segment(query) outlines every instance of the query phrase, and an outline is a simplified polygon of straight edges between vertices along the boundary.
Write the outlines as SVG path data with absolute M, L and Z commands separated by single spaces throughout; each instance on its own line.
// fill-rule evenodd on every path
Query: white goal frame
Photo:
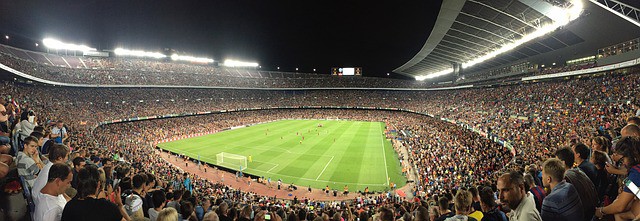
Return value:
M 246 169 L 248 165 L 247 158 L 246 156 L 223 152 L 219 152 L 221 153 L 216 154 L 216 158 L 217 162 L 216 163 L 221 166 L 233 166 L 237 168 L 230 168 L 233 169 L 238 169 L 242 171 Z M 229 160 L 225 161 L 225 157 L 227 159 L 232 159 L 234 160 L 230 162 Z

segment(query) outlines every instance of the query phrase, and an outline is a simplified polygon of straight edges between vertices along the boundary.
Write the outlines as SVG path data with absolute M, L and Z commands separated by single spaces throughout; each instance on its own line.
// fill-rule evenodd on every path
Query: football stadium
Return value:
M 295 221 L 375 221 L 640 220 L 640 23 L 640 3 L 632 0 L 462 0 L 382 2 L 273 2 L 216 1 L 204 2 L 160 1 L 0 1 L 0 221 L 8 220 Z

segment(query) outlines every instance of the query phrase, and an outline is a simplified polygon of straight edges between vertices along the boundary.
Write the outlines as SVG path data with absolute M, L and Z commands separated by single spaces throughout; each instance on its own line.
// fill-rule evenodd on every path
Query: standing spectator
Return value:
M 77 197 L 68 202 L 65 207 L 62 214 L 62 221 L 88 220 L 109 221 L 116 221 L 124 219 L 131 220 L 125 210 L 120 197 L 115 197 L 116 205 L 104 199 L 98 199 L 97 196 L 101 186 L 99 179 L 99 173 L 97 167 L 90 165 L 78 171 L 78 189 Z M 120 196 L 120 190 L 116 188 L 115 194 Z
M 595 183 L 595 187 L 597 191 L 599 201 L 601 205 L 605 205 L 605 201 L 608 201 L 609 196 L 605 198 L 606 195 L 609 194 L 612 199 L 615 195 L 611 194 L 607 193 L 607 189 L 611 188 L 612 189 L 618 189 L 613 187 L 613 183 L 616 181 L 610 181 L 609 175 L 605 168 L 609 160 L 607 155 L 605 152 L 594 150 L 591 155 L 590 161 L 596 166 L 597 172 L 597 177 L 598 183 Z
M 481 221 L 507 221 L 507 217 L 498 207 L 497 203 L 495 202 L 496 198 L 494 196 L 493 190 L 489 187 L 482 187 L 479 191 L 481 207 L 484 215 Z
M 157 218 L 156 221 L 178 221 L 179 219 L 179 215 L 177 211 L 173 208 L 172 207 L 168 207 L 164 209 L 159 213 Z M 180 221 L 182 221 L 181 219 Z
M 79 157 L 75 157 L 72 161 L 74 169 L 73 168 L 74 178 L 72 182 L 72 187 L 76 189 L 78 189 L 78 182 L 79 176 L 78 178 L 78 173 L 81 169 L 85 167 L 86 163 L 85 158 L 78 156 Z
M 535 207 L 535 202 L 532 195 L 527 193 L 524 186 L 524 180 L 523 175 L 515 171 L 511 171 L 504 174 L 498 178 L 497 186 L 501 203 L 508 205 L 512 210 L 509 214 L 509 221 L 522 221 L 531 220 L 538 221 L 543 220 Z
M 39 192 L 33 192 L 33 197 L 39 199 L 36 203 L 34 217 L 34 221 L 57 221 L 61 220 L 62 213 L 67 201 L 62 196 L 70 186 L 73 174 L 71 172 L 71 168 L 67 164 L 61 163 L 54 163 L 50 168 L 46 185 Z
M 133 218 L 140 218 L 144 217 L 143 198 L 143 190 L 146 183 L 146 179 L 144 174 L 136 174 L 132 179 L 132 187 L 133 185 L 132 193 L 127 196 L 125 202 L 125 208 L 129 216 Z
M 63 143 L 68 137 L 67 131 L 64 125 L 63 121 L 59 120 L 61 121 L 57 121 L 56 125 L 52 128 L 51 133 L 51 137 L 54 139 L 55 143 Z
M 599 182 L 597 179 L 597 170 L 594 164 L 589 161 L 589 156 L 591 152 L 591 151 L 585 144 L 579 143 L 581 144 L 578 144 L 573 147 L 573 151 L 575 152 L 574 156 L 575 162 L 582 171 L 587 175 L 594 185 Z
M 541 186 L 538 186 L 535 184 L 533 176 L 530 174 L 525 174 L 524 177 L 526 185 L 530 187 L 528 192 L 532 194 L 534 198 L 536 204 L 536 208 L 540 213 L 541 211 L 542 203 L 544 199 L 546 196 L 546 194 L 544 190 Z
M 455 210 L 456 215 L 452 217 L 445 219 L 445 221 L 476 221 L 478 220 L 470 216 L 469 215 L 472 210 L 472 202 L 473 202 L 471 194 L 467 191 L 460 188 L 454 198 L 454 204 Z
M 564 176 L 565 170 L 564 165 L 559 159 L 551 158 L 544 162 L 542 171 L 543 175 L 543 185 L 551 190 L 550 194 L 544 199 L 541 214 L 543 220 L 559 220 L 557 221 L 566 220 L 568 221 L 573 220 L 584 220 L 584 214 L 581 201 L 576 190 L 573 185 L 564 181 Z
M 446 197 L 440 197 L 438 200 L 438 213 L 441 215 L 434 220 L 438 221 L 442 221 L 455 215 L 449 208 L 449 199 Z
M 597 206 L 598 198 L 597 191 L 594 184 L 590 180 L 587 175 L 578 168 L 572 168 L 575 159 L 574 154 L 571 148 L 566 147 L 556 150 L 555 155 L 557 159 L 561 160 L 564 164 L 566 170 L 565 173 L 565 180 L 573 185 L 577 191 L 580 197 L 580 201 L 582 202 L 582 207 L 585 213 L 584 220 L 591 220 L 591 219 L 595 213 L 595 207 Z
M 163 209 L 166 203 L 166 198 L 165 194 L 163 190 L 157 190 L 153 192 L 152 197 L 153 203 L 155 207 L 153 208 L 149 208 L 148 212 L 150 220 L 152 221 L 156 221 L 157 218 L 159 214 Z
M 53 164 L 58 163 L 67 163 L 68 157 L 69 149 L 65 146 L 61 144 L 54 144 L 50 150 L 48 157 L 49 161 L 42 169 L 39 175 L 36 179 L 32 188 L 32 192 L 37 193 L 47 184 L 49 177 L 48 179 L 49 170 Z M 34 198 L 35 202 L 39 200 L 38 198 Z M 65 199 L 65 196 L 60 196 L 64 199 Z M 73 176 L 72 179 L 73 181 Z

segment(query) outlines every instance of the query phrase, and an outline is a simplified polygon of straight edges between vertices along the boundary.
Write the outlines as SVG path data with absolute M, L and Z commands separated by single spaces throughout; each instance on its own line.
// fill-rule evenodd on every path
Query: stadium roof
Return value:
M 496 50 L 504 45 L 512 43 L 542 28 L 562 19 L 558 14 L 569 5 L 568 1 L 558 0 L 448 0 L 443 2 L 438 18 L 427 41 L 419 52 L 408 62 L 393 71 L 418 79 L 422 76 L 450 70 L 453 63 L 464 64 Z M 575 34 L 571 29 L 560 26 L 557 30 L 473 66 L 474 71 L 499 66 L 554 51 L 558 51 L 586 41 L 588 36 Z M 598 47 L 605 47 L 608 42 L 603 45 L 588 45 L 589 49 L 594 55 Z M 603 21 L 593 21 L 599 24 L 592 24 L 591 28 L 602 29 Z M 617 18 L 609 14 L 606 20 L 611 20 Z M 590 12 L 603 10 L 589 7 Z M 584 0 L 585 6 L 590 3 Z M 587 23 L 586 20 L 579 23 Z M 622 41 L 628 40 L 623 37 Z

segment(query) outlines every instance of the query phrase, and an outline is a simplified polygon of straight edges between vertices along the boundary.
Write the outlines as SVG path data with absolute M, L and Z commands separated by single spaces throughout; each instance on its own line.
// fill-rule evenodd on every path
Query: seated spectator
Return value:
M 542 171 L 543 175 L 543 185 L 552 191 L 544 199 L 541 212 L 541 216 L 543 220 L 584 220 L 584 213 L 578 192 L 576 190 L 573 185 L 564 181 L 565 168 L 563 163 L 559 160 L 554 158 L 550 158 L 544 162 Z
M 37 138 L 33 137 L 27 137 L 24 141 L 24 146 L 23 150 L 18 152 L 17 157 L 16 156 L 17 162 L 18 174 L 24 177 L 30 189 L 32 188 L 38 175 L 40 171 L 44 166 L 44 164 L 40 157 L 39 153 L 37 150 L 38 142 Z
M 540 215 L 535 206 L 535 202 L 532 195 L 527 193 L 524 186 L 524 180 L 523 175 L 518 172 L 512 171 L 504 174 L 498 178 L 497 186 L 501 203 L 509 206 L 512 210 L 509 214 L 509 220 L 513 221 L 516 220 L 534 220 L 538 221 L 542 220 Z
M 104 199 L 98 199 L 97 196 L 100 190 L 101 186 L 99 179 L 99 175 L 98 168 L 93 165 L 89 165 L 79 170 L 78 175 L 78 191 L 77 196 L 66 204 L 62 214 L 62 220 L 68 221 L 81 220 L 93 220 L 116 221 L 123 219 L 130 220 L 120 198 L 115 196 L 116 205 Z M 120 195 L 120 190 L 116 189 L 116 195 Z
M 445 219 L 445 221 L 476 221 L 478 220 L 470 216 L 469 215 L 472 210 L 472 198 L 471 194 L 467 191 L 462 189 L 459 189 L 454 198 L 454 204 L 455 210 L 456 215 L 452 217 Z
M 8 154 L 10 152 L 4 152 L 7 150 L 8 146 L 7 146 L 11 141 L 10 127 L 9 122 L 10 124 L 9 118 L 12 113 L 8 110 L 5 108 L 4 104 L 0 104 L 0 145 L 2 145 L 2 149 L 0 149 L 0 153 Z
M 482 206 L 483 216 L 482 221 L 508 221 L 506 216 L 498 207 L 494 193 L 491 187 L 484 187 L 479 190 L 480 200 L 481 208 Z
M 621 155 L 624 162 L 629 169 L 629 173 L 627 179 L 637 186 L 640 184 L 640 139 L 636 137 L 631 137 L 627 136 L 620 139 L 616 144 L 614 148 L 614 153 Z M 616 199 L 609 205 L 605 207 L 600 207 L 596 209 L 596 215 L 599 219 L 608 214 L 613 214 L 618 219 L 624 219 L 624 220 L 637 218 L 634 214 L 639 214 L 640 202 L 635 200 L 636 196 L 627 186 L 625 186 L 622 193 L 620 193 Z
M 71 168 L 67 164 L 61 163 L 52 164 L 48 173 L 48 179 L 46 184 L 39 192 L 33 192 L 33 196 L 39 200 L 36 203 L 34 216 L 34 220 L 39 221 L 56 221 L 61 220 L 63 209 L 67 202 L 63 196 L 62 196 L 70 186 L 73 174 L 71 172 Z

